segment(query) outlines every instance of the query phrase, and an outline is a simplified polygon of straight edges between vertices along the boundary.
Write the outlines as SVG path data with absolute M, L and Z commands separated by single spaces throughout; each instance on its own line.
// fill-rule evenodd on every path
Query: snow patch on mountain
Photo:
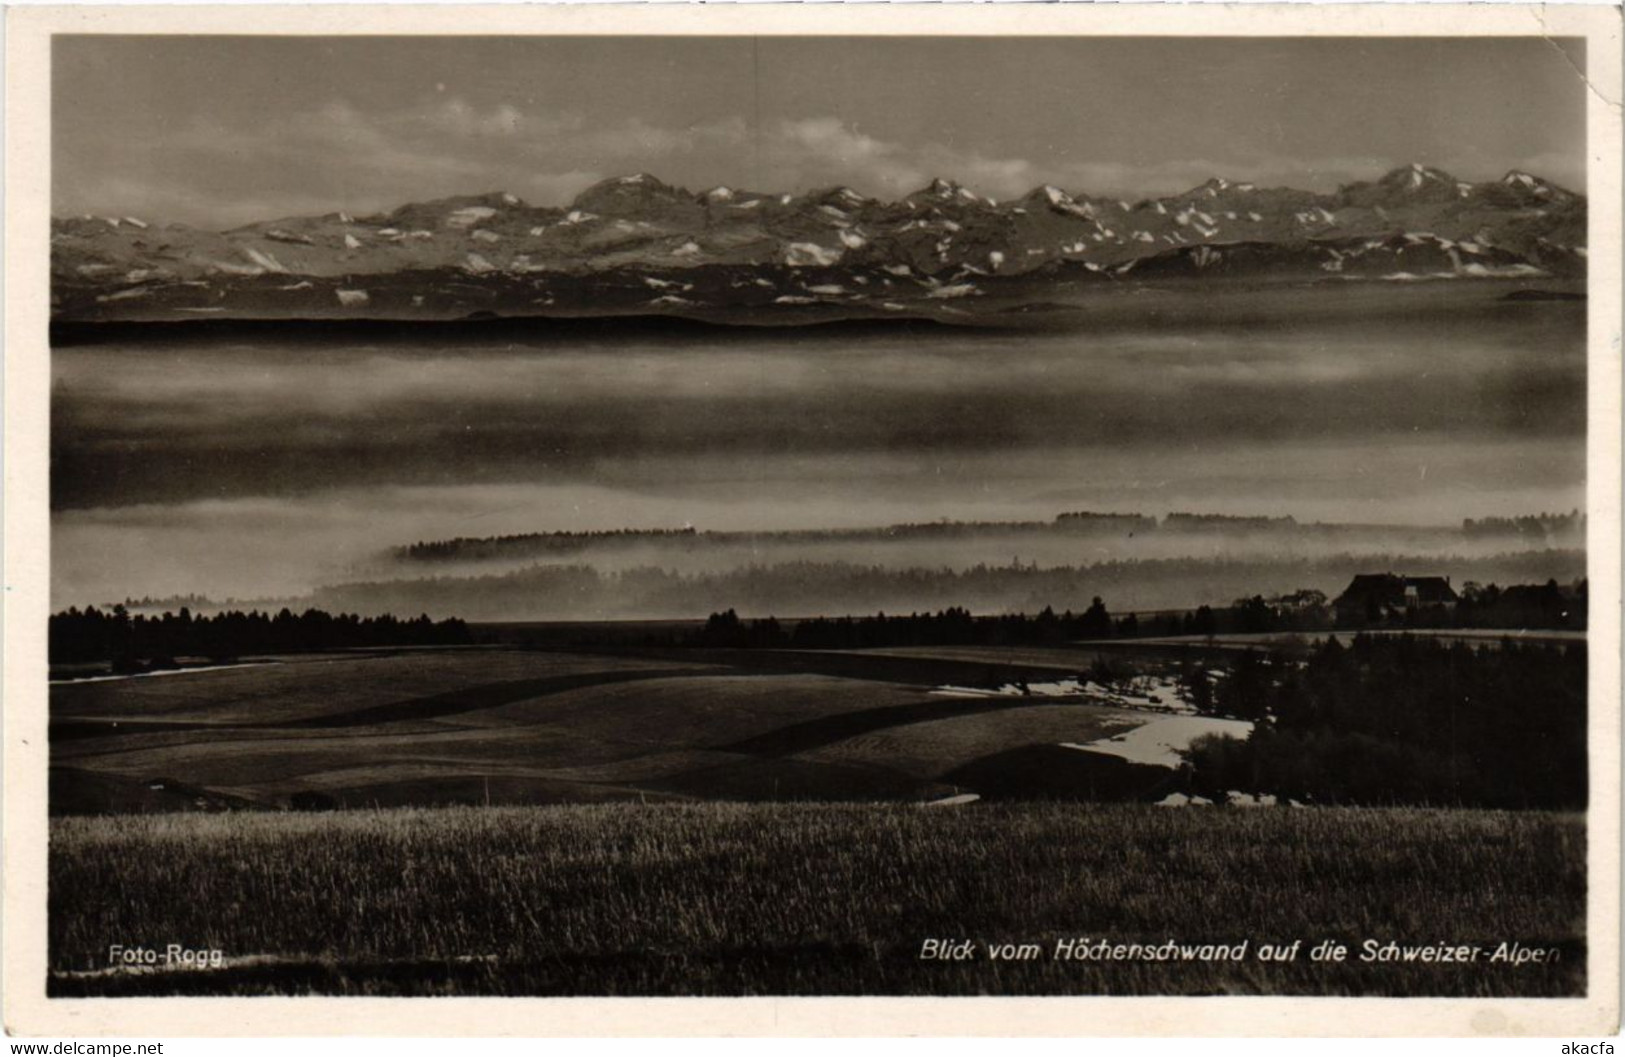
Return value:
M 276 258 L 270 254 L 252 247 L 244 247 L 243 252 L 253 263 L 265 272 L 276 273 L 285 273 L 289 270 Z
M 445 226 L 455 229 L 464 230 L 471 228 L 478 223 L 495 216 L 497 212 L 495 208 L 484 206 L 469 206 L 454 210 L 445 217 Z
M 838 262 L 842 256 L 842 251 L 832 248 L 827 248 L 811 242 L 798 242 L 789 244 L 786 249 L 785 264 L 791 267 L 830 266 Z

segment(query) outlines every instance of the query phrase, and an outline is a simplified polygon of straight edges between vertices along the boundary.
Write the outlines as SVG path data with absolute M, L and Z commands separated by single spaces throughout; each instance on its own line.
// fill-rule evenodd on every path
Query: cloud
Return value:
M 595 124 L 572 112 L 544 112 L 505 101 L 483 106 L 438 94 L 407 105 L 371 112 L 341 99 L 245 128 L 198 120 L 169 132 L 155 142 L 121 145 L 118 164 L 76 164 L 68 157 L 57 168 L 57 212 L 133 213 L 210 226 L 226 226 L 298 212 L 386 210 L 406 201 L 506 189 L 538 204 L 562 204 L 601 177 L 643 171 L 698 189 L 720 183 L 769 191 L 800 191 L 842 183 L 880 197 L 899 198 L 941 175 L 994 198 L 1012 198 L 1046 182 L 1074 191 L 1133 198 L 1184 191 L 1212 176 L 1321 189 L 1369 177 L 1414 159 L 1261 157 L 1172 159 L 1148 163 L 1002 156 L 947 142 L 888 140 L 828 114 L 775 119 L 756 129 L 737 114 L 684 126 L 655 124 L 636 116 Z M 1523 166 L 1544 173 L 1562 159 L 1538 158 Z M 1467 179 L 1492 178 L 1523 160 L 1512 159 L 1496 173 L 1457 173 Z M 1415 159 L 1445 166 L 1448 159 Z

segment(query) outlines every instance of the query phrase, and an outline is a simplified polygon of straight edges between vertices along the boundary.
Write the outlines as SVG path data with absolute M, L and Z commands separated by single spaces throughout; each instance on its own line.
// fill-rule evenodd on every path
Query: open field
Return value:
M 1542 813 L 1347 809 L 1171 811 L 1132 805 L 744 805 L 710 804 L 361 811 L 332 814 L 175 815 L 53 821 L 50 850 L 50 993 L 57 995 L 334 993 L 345 994 L 1235 994 L 1572 995 L 1584 991 L 1584 825 L 1579 817 Z M 1050 957 L 1059 938 L 1250 945 L 1242 962 L 1065 961 Z M 217 969 L 144 973 L 108 972 L 109 940 L 221 950 L 225 962 Z M 926 938 L 1040 944 L 1042 957 L 1024 962 L 935 962 L 918 957 Z M 1359 962 L 1364 940 L 1481 946 L 1474 963 Z M 1503 941 L 1557 952 L 1556 961 L 1516 965 L 1488 960 Z M 1324 937 L 1351 945 L 1344 964 L 1311 963 L 1306 952 Z M 1304 941 L 1297 959 L 1279 964 L 1256 959 L 1259 945 Z
M 1056 675 L 1033 650 L 979 650 L 974 658 L 756 650 L 649 650 L 641 655 L 450 649 L 441 651 L 292 656 L 256 666 L 52 686 L 52 812 L 59 815 L 234 808 L 589 802 L 624 799 L 837 800 L 920 800 L 965 793 L 1096 796 L 1102 791 L 1090 768 L 1121 772 L 1121 763 L 1068 749 L 1048 771 L 1076 773 L 1057 789 L 1053 773 L 1038 787 L 1022 776 L 1032 761 L 1009 753 L 1106 738 L 1156 718 L 1104 698 L 951 697 L 931 692 L 934 686 Z M 966 767 L 986 778 L 986 790 L 964 779 Z

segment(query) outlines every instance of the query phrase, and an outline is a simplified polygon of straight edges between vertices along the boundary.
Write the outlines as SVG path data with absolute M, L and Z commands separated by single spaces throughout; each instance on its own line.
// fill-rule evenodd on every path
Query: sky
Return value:
M 942 175 L 1001 199 L 1049 182 L 1072 191 L 1135 197 L 1181 191 L 1214 176 L 1325 191 L 1415 161 L 1476 181 L 1519 168 L 1584 191 L 1583 43 L 1545 39 L 908 38 L 212 37 L 62 36 L 53 53 L 53 212 L 108 213 L 219 228 L 278 217 L 343 210 L 366 213 L 447 195 L 507 191 L 537 205 L 560 205 L 599 179 L 643 171 L 697 191 L 719 184 L 780 193 L 843 184 L 880 197 L 899 197 Z

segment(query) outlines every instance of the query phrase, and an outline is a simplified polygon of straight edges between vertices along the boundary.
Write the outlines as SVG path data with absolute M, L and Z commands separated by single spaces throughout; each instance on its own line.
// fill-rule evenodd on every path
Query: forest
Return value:
M 1580 809 L 1587 799 L 1587 654 L 1583 644 L 1552 646 L 1502 642 L 1475 647 L 1418 636 L 1361 636 L 1344 645 L 1330 638 L 1304 657 L 1279 651 L 1241 651 L 1217 680 L 1193 665 L 1183 675 L 1192 700 L 1210 713 L 1255 721 L 1255 731 L 1245 740 L 1223 737 L 1198 739 L 1190 753 L 1194 790 L 1210 797 L 1232 789 L 1269 792 L 1281 797 L 1322 804 L 1459 806 L 1507 809 Z

